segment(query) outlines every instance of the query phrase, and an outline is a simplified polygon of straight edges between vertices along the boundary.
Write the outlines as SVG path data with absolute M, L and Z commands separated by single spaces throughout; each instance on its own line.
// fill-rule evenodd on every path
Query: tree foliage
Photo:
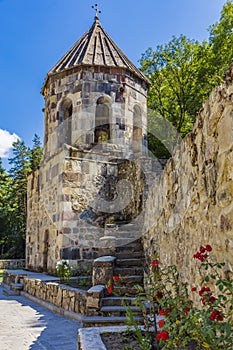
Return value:
M 213 25 L 209 28 L 210 36 L 209 40 L 212 48 L 213 54 L 211 58 L 212 67 L 214 67 L 216 80 L 216 83 L 221 82 L 224 75 L 227 69 L 232 62 L 233 58 L 233 4 L 231 0 L 228 0 L 224 6 L 221 12 L 221 16 L 219 22 Z
M 183 35 L 176 37 L 174 36 L 171 41 L 164 45 L 157 46 L 156 50 L 149 48 L 142 56 L 140 62 L 142 71 L 147 75 L 151 82 L 151 86 L 148 96 L 148 107 L 167 120 L 173 125 L 182 137 L 192 129 L 197 112 L 214 87 L 220 84 L 223 80 L 225 71 L 232 62 L 233 54 L 233 2 L 228 0 L 222 10 L 220 20 L 209 28 L 210 35 L 209 40 L 201 43 L 190 39 Z M 151 124 L 154 128 L 154 122 L 149 120 L 148 136 L 149 146 L 156 155 L 161 151 L 158 141 L 153 136 L 153 130 L 149 129 Z
M 43 149 L 41 144 L 40 137 L 36 134 L 35 134 L 32 143 L 33 141 L 33 146 L 30 152 L 30 166 L 32 171 L 33 171 L 37 170 L 40 166 L 40 164 L 42 157 L 43 153 Z
M 0 253 L 2 258 L 4 258 L 6 254 L 6 252 L 10 249 L 11 245 L 11 235 L 10 224 L 11 226 L 10 220 L 11 214 L 10 216 L 11 211 L 10 202 L 10 190 L 12 186 L 12 180 L 5 170 L 3 168 L 1 158 L 0 160 Z
M 0 253 L 2 258 L 23 258 L 25 254 L 25 238 L 26 226 L 27 204 L 27 178 L 30 173 L 38 168 L 41 160 L 43 149 L 42 149 L 39 137 L 35 135 L 32 149 L 30 149 L 26 146 L 24 141 L 19 140 L 13 143 L 12 158 L 9 159 L 9 163 L 11 167 L 8 174 L 2 167 L 2 163 L 0 161 L 0 248 Z

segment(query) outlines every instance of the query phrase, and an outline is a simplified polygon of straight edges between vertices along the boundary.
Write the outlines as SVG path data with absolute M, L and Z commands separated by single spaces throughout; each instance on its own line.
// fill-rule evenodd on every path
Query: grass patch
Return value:
M 3 271 L 5 270 L 0 269 L 0 282 L 2 282 L 3 278 Z

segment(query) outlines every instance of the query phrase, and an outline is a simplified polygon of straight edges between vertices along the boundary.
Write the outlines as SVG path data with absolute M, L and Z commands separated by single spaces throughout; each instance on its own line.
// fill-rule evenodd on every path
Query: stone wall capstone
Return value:
M 226 82 L 213 90 L 209 98 L 204 104 L 197 117 L 193 130 L 183 140 L 180 146 L 176 148 L 172 157 L 165 166 L 164 173 L 156 179 L 151 189 L 147 204 L 143 239 L 145 251 L 148 261 L 156 252 L 163 266 L 176 264 L 182 276 L 183 280 L 188 282 L 190 286 L 200 282 L 193 255 L 198 250 L 200 245 L 210 244 L 213 248 L 212 256 L 217 261 L 225 261 L 225 274 L 232 277 L 233 271 L 233 83 L 233 65 L 226 73 Z

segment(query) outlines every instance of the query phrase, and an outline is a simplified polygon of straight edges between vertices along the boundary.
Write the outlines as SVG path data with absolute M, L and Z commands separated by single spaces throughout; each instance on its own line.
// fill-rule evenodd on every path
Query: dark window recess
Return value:
M 119 129 L 122 130 L 126 130 L 126 128 L 125 124 L 121 124 L 123 123 L 119 124 Z
M 126 130 L 126 126 L 122 121 L 120 118 L 116 118 L 116 125 L 118 125 L 120 130 Z
M 63 248 L 61 251 L 61 258 L 67 260 L 75 260 L 80 259 L 80 253 L 79 248 L 71 247 L 66 247 L 68 248 Z

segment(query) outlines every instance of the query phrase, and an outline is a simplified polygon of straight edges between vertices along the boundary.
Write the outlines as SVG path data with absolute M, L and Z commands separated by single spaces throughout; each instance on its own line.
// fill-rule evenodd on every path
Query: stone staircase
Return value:
M 25 275 L 25 271 L 23 270 L 16 270 L 18 273 L 19 274 L 15 275 L 15 270 L 14 270 L 8 270 L 4 272 L 3 282 L 1 284 L 3 288 L 6 288 L 3 290 L 3 294 L 9 296 L 19 295 L 21 293 L 19 292 L 23 290 L 23 278 Z
M 142 244 L 140 238 L 125 245 L 116 247 L 115 255 L 116 259 L 113 275 L 121 277 L 119 281 L 115 282 L 114 287 L 114 292 L 109 296 L 106 291 L 100 302 L 100 308 L 97 316 L 83 317 L 83 327 L 118 325 L 125 325 L 126 317 L 126 311 L 124 305 L 130 306 L 130 307 L 135 318 L 141 324 L 143 320 L 141 310 L 136 304 L 136 300 L 135 296 L 137 292 L 135 285 L 139 285 L 143 286 L 144 264 L 144 258 Z

